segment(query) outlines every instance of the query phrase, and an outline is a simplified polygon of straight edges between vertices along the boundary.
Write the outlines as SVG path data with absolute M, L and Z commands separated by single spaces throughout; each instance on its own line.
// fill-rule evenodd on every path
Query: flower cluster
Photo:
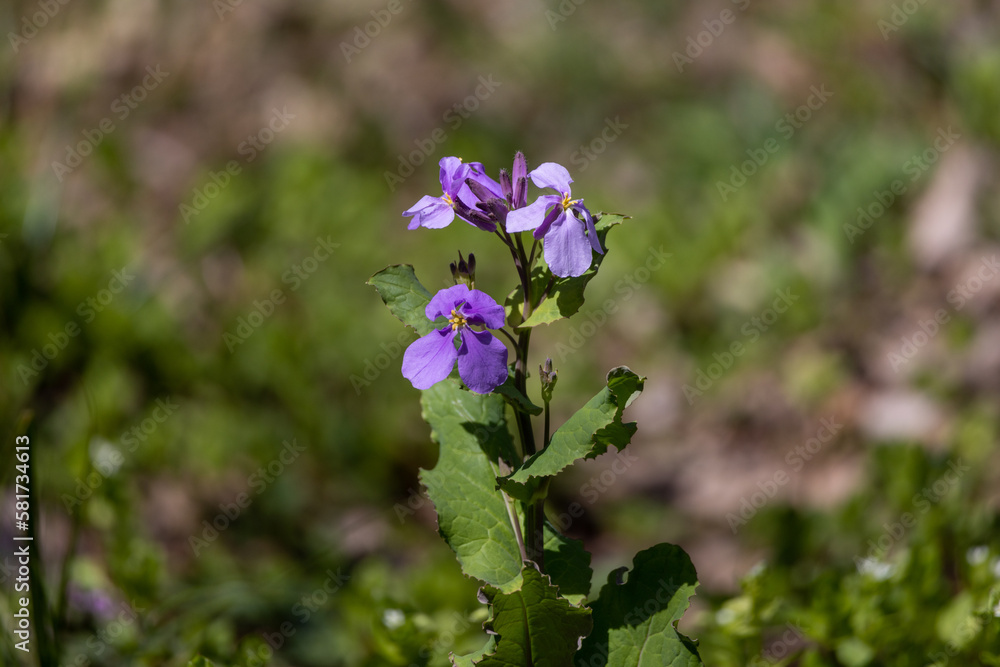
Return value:
M 486 231 L 501 230 L 508 234 L 530 231 L 536 240 L 542 240 L 545 260 L 553 274 L 560 277 L 579 277 L 591 267 L 593 257 L 592 252 L 603 253 L 590 211 L 583 205 L 583 199 L 573 199 L 570 185 L 573 181 L 565 167 L 552 162 L 544 163 L 529 173 L 523 153 L 517 152 L 512 171 L 501 170 L 499 183 L 487 175 L 481 163 L 464 163 L 458 157 L 445 157 L 440 162 L 440 181 L 443 195 L 423 197 L 402 215 L 411 218 L 408 229 L 422 227 L 437 229 L 448 226 L 457 216 L 470 224 Z M 542 194 L 531 204 L 527 205 L 527 182 L 529 178 L 537 187 L 554 190 L 556 194 Z
M 457 217 L 478 228 L 496 234 L 507 244 L 515 258 L 523 287 L 529 281 L 536 245 L 528 256 L 518 233 L 530 231 L 536 244 L 541 242 L 545 261 L 554 277 L 574 277 L 586 274 L 593 262 L 593 252 L 604 254 L 592 215 L 580 199 L 573 199 L 569 171 L 555 163 L 544 163 L 529 173 L 524 154 L 517 152 L 511 171 L 501 170 L 498 181 L 487 175 L 481 162 L 465 163 L 458 157 L 447 157 L 439 161 L 441 196 L 424 196 L 402 215 L 410 218 L 408 228 L 440 229 L 450 225 Z M 477 393 L 488 393 L 507 380 L 507 347 L 487 330 L 503 329 L 505 317 L 504 308 L 486 294 L 473 288 L 474 257 L 470 255 L 471 270 L 461 257 L 458 265 L 452 265 L 452 272 L 458 284 L 440 291 L 428 303 L 425 314 L 432 322 L 445 317 L 446 323 L 410 345 L 404 354 L 402 373 L 417 389 L 426 389 L 448 377 L 457 363 L 460 377 L 468 388 Z M 556 194 L 542 194 L 528 205 L 528 180 L 539 188 L 551 190 Z

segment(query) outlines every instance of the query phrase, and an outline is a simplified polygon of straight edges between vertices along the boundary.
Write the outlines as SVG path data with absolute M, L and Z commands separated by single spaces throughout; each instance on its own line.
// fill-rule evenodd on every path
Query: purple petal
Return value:
M 412 207 L 401 215 L 406 216 L 415 216 L 408 225 L 408 229 L 414 229 L 420 226 L 435 229 L 448 226 L 454 218 L 454 209 L 439 197 L 424 196 Z
M 503 189 L 499 183 L 486 174 L 482 163 L 469 163 L 470 171 L 466 178 L 473 180 L 489 190 L 494 198 L 504 198 Z
M 491 329 L 498 329 L 503 327 L 505 319 L 505 310 L 494 299 L 484 292 L 477 290 L 470 290 L 465 298 L 465 302 L 461 308 L 461 312 L 468 320 L 470 324 L 483 325 Z
M 527 169 L 527 162 L 522 151 L 517 151 L 514 158 L 513 165 L 513 171 L 512 176 L 514 180 L 527 178 L 528 174 Z
M 428 388 L 448 377 L 455 365 L 455 361 L 459 354 L 454 345 L 455 332 L 449 326 L 439 330 L 435 330 L 413 342 L 405 351 L 402 363 L 402 375 L 409 380 L 415 388 L 423 390 Z
M 508 376 L 507 364 L 508 350 L 501 341 L 486 331 L 478 332 L 467 328 L 463 330 L 461 347 L 458 352 L 458 366 L 461 379 L 471 391 L 481 394 L 489 393 L 506 380 Z
M 466 181 L 461 192 L 464 192 L 466 188 L 474 197 L 470 205 L 475 205 L 497 199 L 503 200 L 503 198 L 497 196 L 487 187 L 478 182 L 473 178 L 469 177 Z
M 536 239 L 541 239 L 547 234 L 551 226 L 566 216 L 566 212 L 561 203 L 557 203 L 549 212 L 539 227 L 533 231 L 533 237 Z
M 513 202 L 513 184 L 509 172 L 505 169 L 501 169 L 500 176 L 500 184 L 505 198 L 509 201 Z
M 510 211 L 507 215 L 506 224 L 506 230 L 511 233 L 532 230 L 538 227 L 546 217 L 546 209 L 554 204 L 558 206 L 561 199 L 556 195 L 542 195 L 534 203 L 529 206 Z
M 527 167 L 527 162 L 522 152 L 518 151 L 514 158 L 512 179 L 513 179 L 512 205 L 514 209 L 524 207 L 527 203 L 527 180 L 528 176 Z
M 427 207 L 435 205 L 439 203 L 444 203 L 439 197 L 427 196 L 425 195 L 412 207 L 401 214 L 404 216 L 410 216 L 415 215 Z
M 455 201 L 455 209 L 458 216 L 470 224 L 480 229 L 491 232 L 496 229 L 496 223 L 481 211 L 472 209 L 464 203 L 460 198 Z
M 600 254 L 604 254 L 604 251 L 600 244 L 600 240 L 597 234 L 592 215 L 586 207 L 582 205 L 582 200 L 578 200 L 579 203 L 575 204 L 572 209 L 583 214 L 584 219 L 588 233 L 588 238 L 594 251 Z
M 537 187 L 544 188 L 551 188 L 562 194 L 571 192 L 570 185 L 573 181 L 565 167 L 553 162 L 548 162 L 541 165 L 531 172 L 530 176 L 533 182 Z
M 425 308 L 425 313 L 428 318 L 433 321 L 442 316 L 450 317 L 451 311 L 456 308 L 459 303 L 465 301 L 470 291 L 466 284 L 462 283 L 438 291 L 432 298 Z
M 429 206 L 418 214 L 419 225 L 429 229 L 438 229 L 446 227 L 454 220 L 455 215 L 453 207 L 449 206 L 446 202 L 439 200 L 437 205 Z
M 439 163 L 440 169 L 439 179 L 443 192 L 455 197 L 458 189 L 463 184 L 469 173 L 469 165 L 463 164 L 460 158 L 454 157 L 446 157 L 441 159 Z
M 497 198 L 493 198 L 480 204 L 479 208 L 487 214 L 492 219 L 499 221 L 505 227 L 506 218 L 509 212 L 508 206 L 505 200 Z
M 474 208 L 479 202 L 480 200 L 464 181 L 457 189 L 455 199 L 469 208 Z
M 583 223 L 572 215 L 566 215 L 560 220 L 553 224 L 544 238 L 544 257 L 554 275 L 562 277 L 573 277 L 582 275 L 588 270 L 592 262 L 592 248 L 585 234 Z

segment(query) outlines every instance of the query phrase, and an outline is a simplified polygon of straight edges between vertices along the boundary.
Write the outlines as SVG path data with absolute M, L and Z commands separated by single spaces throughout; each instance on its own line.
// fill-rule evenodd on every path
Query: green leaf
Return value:
M 453 667 L 474 667 L 476 660 L 481 660 L 485 654 L 495 652 L 496 642 L 495 637 L 491 635 L 488 638 L 484 646 L 480 649 L 466 655 L 460 656 L 456 656 L 453 652 L 449 656 Z
M 676 623 L 687 608 L 697 585 L 695 569 L 686 553 L 679 546 L 660 544 L 637 554 L 626 580 L 621 584 L 622 570 L 611 572 L 597 600 L 592 603 L 594 630 L 584 641 L 573 664 L 597 667 L 698 667 L 702 665 L 695 643 L 676 630 Z
M 480 395 L 461 389 L 457 381 L 448 379 L 423 392 L 422 400 L 423 416 L 432 427 L 432 437 L 441 446 L 438 461 L 433 470 L 421 470 L 420 477 L 438 513 L 439 532 L 456 554 L 464 573 L 503 590 L 512 590 L 520 585 L 522 562 L 511 518 L 511 511 L 523 530 L 523 508 L 497 488 L 496 481 L 501 459 L 509 465 L 517 457 L 504 416 L 504 401 L 498 394 Z M 567 538 L 547 524 L 544 547 L 546 566 L 561 594 L 575 604 L 581 603 L 589 593 L 591 576 L 590 557 L 580 541 Z
M 187 667 L 214 667 L 214 663 L 204 657 L 199 655 L 189 661 Z
M 531 415 L 538 415 L 542 413 L 543 409 L 530 401 L 515 385 L 513 376 L 509 375 L 506 381 L 494 390 L 495 391 L 505 397 L 514 408 Z
M 559 595 L 557 588 L 531 565 L 526 565 L 522 572 L 522 584 L 520 588 L 506 593 L 489 586 L 483 588 L 482 594 L 493 608 L 493 618 L 485 624 L 488 630 L 496 635 L 494 650 L 486 653 L 480 660 L 472 659 L 470 664 L 482 667 L 506 667 L 531 665 L 537 667 L 562 667 L 571 664 L 581 638 L 587 636 L 592 628 L 591 610 L 575 606 Z
M 592 575 L 591 563 L 591 555 L 584 547 L 582 541 L 566 537 L 558 532 L 550 523 L 546 522 L 545 527 L 544 558 L 546 570 L 553 584 L 558 587 L 560 596 L 565 598 L 574 605 L 580 606 L 585 602 L 590 591 Z
M 431 425 L 433 439 L 441 446 L 438 461 L 433 470 L 421 470 L 420 478 L 437 510 L 439 532 L 456 554 L 464 573 L 503 590 L 519 585 L 522 561 L 511 517 L 515 502 L 506 500 L 495 484 L 500 460 L 511 462 L 517 459 L 505 418 L 505 402 L 498 394 L 482 395 L 463 390 L 455 380 L 447 379 L 422 392 L 423 418 Z
M 626 367 L 618 367 L 608 373 L 607 386 L 566 422 L 552 435 L 548 446 L 525 461 L 523 465 L 513 474 L 497 479 L 500 486 L 514 497 L 525 501 L 530 499 L 535 487 L 534 478 L 555 475 L 578 460 L 593 458 L 607 451 L 608 445 L 614 445 L 619 451 L 628 444 L 636 429 L 635 422 L 621 423 L 622 412 L 642 391 L 645 378 L 640 377 Z
M 518 286 L 505 300 L 508 324 L 513 327 L 528 328 L 570 317 L 579 311 L 584 302 L 584 292 L 587 285 L 596 275 L 600 265 L 606 255 L 596 254 L 590 269 L 581 276 L 566 278 L 556 278 L 547 298 L 538 305 L 524 322 L 522 313 L 524 294 L 522 286 Z M 600 213 L 595 216 L 595 226 L 602 246 L 607 252 L 606 239 L 609 229 L 630 217 L 617 214 Z M 538 266 L 532 271 L 531 278 L 532 303 L 537 303 L 552 277 L 547 267 Z
M 432 297 L 431 293 L 417 280 L 412 265 L 404 264 L 389 266 L 373 275 L 366 284 L 374 286 L 382 299 L 393 314 L 405 324 L 413 328 L 421 335 L 429 333 L 435 326 L 433 322 L 427 318 L 425 310 Z

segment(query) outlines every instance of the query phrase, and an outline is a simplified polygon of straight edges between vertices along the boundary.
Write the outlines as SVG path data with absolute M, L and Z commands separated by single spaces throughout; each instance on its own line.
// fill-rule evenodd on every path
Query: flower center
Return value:
M 444 201 L 450 206 L 453 207 L 455 206 L 454 202 L 450 194 L 445 193 L 441 198 Z
M 580 201 L 581 200 L 572 200 L 570 197 L 570 193 L 566 192 L 568 193 L 563 193 L 563 198 L 560 203 L 564 210 L 567 210 Z
M 467 321 L 465 317 L 461 314 L 457 312 L 457 309 L 451 309 L 451 318 L 447 321 L 451 324 L 453 331 L 457 331 L 458 329 L 467 325 Z

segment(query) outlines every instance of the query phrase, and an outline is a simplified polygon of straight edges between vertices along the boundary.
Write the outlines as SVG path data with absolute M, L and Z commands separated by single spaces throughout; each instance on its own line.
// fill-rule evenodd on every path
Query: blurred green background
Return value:
M 1000 4 L 993 2 L 582 2 L 299 2 L 271 0 L 48 2 L 13 0 L 0 8 L 5 45 L 0 51 L 0 393 L 4 663 L 37 664 L 12 646 L 14 437 L 28 432 L 44 573 L 60 665 L 183 665 L 198 652 L 223 665 L 437 665 L 481 645 L 483 611 L 436 528 L 433 507 L 419 495 L 418 470 L 437 458 L 413 388 L 398 374 L 402 351 L 411 339 L 364 280 L 389 263 L 410 262 L 430 289 L 445 285 L 458 250 L 477 253 L 479 286 L 499 298 L 515 285 L 502 244 L 459 220 L 445 231 L 407 231 L 400 212 L 437 188 L 437 160 L 449 154 L 484 163 L 494 175 L 520 148 L 533 166 L 550 160 L 567 165 L 589 207 L 633 216 L 608 236 L 609 253 L 580 316 L 535 333 L 533 355 L 552 356 L 561 376 L 554 409 L 557 424 L 601 387 L 607 369 L 624 363 L 650 379 L 629 415 L 640 423 L 631 467 L 617 475 L 611 453 L 557 480 L 547 513 L 595 553 L 595 581 L 657 541 L 677 542 L 690 553 L 703 583 L 682 625 L 710 665 L 1000 665 L 1000 466 L 1000 281 L 995 257 L 1000 229 Z M 655 251 L 671 255 L 657 271 L 641 269 Z

